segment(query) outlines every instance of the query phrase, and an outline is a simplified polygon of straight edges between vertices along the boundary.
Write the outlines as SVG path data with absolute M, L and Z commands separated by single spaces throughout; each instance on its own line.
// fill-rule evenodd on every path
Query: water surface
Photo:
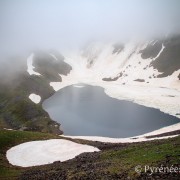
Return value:
M 129 137 L 139 135 L 156 130 L 163 127 L 174 124 L 179 122 L 179 119 L 173 116 L 163 113 L 156 109 L 143 106 L 130 102 L 122 100 L 118 100 L 110 97 L 105 94 L 103 88 L 99 87 L 87 85 L 81 88 L 80 87 L 69 86 L 64 88 L 58 91 L 52 96 L 43 103 L 43 107 L 49 114 L 52 119 L 60 123 L 65 135 L 97 136 L 114 137 Z

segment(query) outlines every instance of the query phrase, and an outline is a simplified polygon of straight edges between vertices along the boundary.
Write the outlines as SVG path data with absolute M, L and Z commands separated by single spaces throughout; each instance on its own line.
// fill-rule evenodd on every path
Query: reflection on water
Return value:
M 156 109 L 150 108 L 126 101 L 118 100 L 110 97 L 105 94 L 103 88 L 92 86 L 87 86 L 87 85 L 82 88 L 71 86 L 64 88 L 57 92 L 43 103 L 43 107 L 49 114 L 52 119 L 60 123 L 65 135 L 74 135 L 95 136 L 118 137 L 128 137 L 138 135 L 152 131 L 160 128 L 166 126 L 174 124 L 179 122 L 178 118 L 163 113 Z

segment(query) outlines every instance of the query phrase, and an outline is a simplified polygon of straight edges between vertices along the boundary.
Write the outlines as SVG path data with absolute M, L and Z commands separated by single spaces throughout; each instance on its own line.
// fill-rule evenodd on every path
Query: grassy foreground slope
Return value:
M 24 130 L 40 132 L 44 132 L 56 134 L 62 134 L 62 132 L 59 128 L 60 124 L 54 121 L 50 118 L 48 114 L 42 107 L 43 101 L 51 96 L 55 93 L 54 89 L 50 86 L 50 82 L 62 81 L 61 75 L 66 75 L 72 70 L 71 66 L 64 62 L 64 57 L 57 53 L 55 54 L 57 58 L 56 60 L 46 52 L 40 52 L 38 51 L 34 53 L 33 64 L 35 68 L 41 75 L 38 76 L 33 74 L 30 75 L 27 71 L 27 61 L 28 57 L 19 57 L 17 58 L 13 57 L 5 63 L 3 65 L 5 66 L 0 67 L 0 129 L 6 128 L 11 129 L 20 130 Z M 39 104 L 36 104 L 29 99 L 29 95 L 33 93 L 40 96 L 41 100 Z
M 42 101 L 43 99 L 48 97 L 54 93 L 53 89 L 49 86 L 47 81 L 43 78 L 35 77 L 36 76 L 30 77 L 26 75 L 21 75 L 21 81 L 19 77 L 19 79 L 18 83 L 14 82 L 10 85 L 2 84 L 0 82 L 0 129 L 7 128 L 19 130 L 25 130 L 43 132 L 47 132 L 56 134 L 60 133 L 59 126 L 59 124 L 51 120 L 47 112 L 43 110 L 42 105 L 42 103 L 38 104 L 33 103 L 29 98 L 28 98 L 31 93 L 36 93 L 37 90 L 39 95 L 41 91 L 41 93 Z
M 37 140 L 42 140 L 55 138 L 59 138 L 60 137 L 52 134 L 51 134 L 35 132 L 21 131 L 17 131 L 1 130 L 0 133 L 0 179 L 7 178 L 13 178 L 18 177 L 21 171 L 23 171 L 23 168 L 21 168 L 15 167 L 9 164 L 6 158 L 6 151 L 10 148 L 14 146 L 25 142 Z
M 13 166 L 9 164 L 6 158 L 6 151 L 11 147 L 18 144 L 25 142 L 37 140 L 42 140 L 56 138 L 56 139 L 61 137 L 55 135 L 44 133 L 33 132 L 19 131 L 14 131 L 2 130 L 0 133 L 0 179 L 89 179 L 87 178 L 94 179 L 142 179 L 148 177 L 159 179 L 165 178 L 170 179 L 179 179 L 179 173 L 153 173 L 152 175 L 148 175 L 148 173 L 143 173 L 145 164 L 148 166 L 159 167 L 162 165 L 170 167 L 173 165 L 177 167 L 180 162 L 180 137 L 177 137 L 170 139 L 148 142 L 128 144 L 111 144 L 95 142 L 91 142 L 80 140 L 75 140 L 76 142 L 90 144 L 98 147 L 102 151 L 94 153 L 84 153 L 78 156 L 74 159 L 64 162 L 56 162 L 52 164 L 41 166 L 36 167 L 24 168 Z M 140 165 L 142 169 L 140 174 L 135 172 L 135 167 Z

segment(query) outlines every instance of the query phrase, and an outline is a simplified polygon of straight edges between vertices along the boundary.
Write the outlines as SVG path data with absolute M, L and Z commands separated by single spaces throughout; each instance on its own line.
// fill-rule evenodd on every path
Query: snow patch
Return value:
M 50 86 L 53 87 L 54 90 L 57 91 L 59 90 L 61 86 L 61 82 L 50 82 Z
M 73 85 L 73 87 L 79 88 L 83 88 L 85 86 L 81 85 Z
M 152 46 L 154 46 L 157 41 L 157 40 L 153 41 L 152 42 Z
M 37 76 L 42 75 L 40 73 L 36 72 L 32 69 L 36 68 L 32 65 L 33 63 L 34 54 L 32 53 L 27 59 L 27 72 L 31 75 L 39 75 Z
M 54 54 L 50 53 L 48 54 L 52 57 L 57 61 L 58 61 L 58 59 Z
M 34 94 L 30 94 L 29 97 L 30 100 L 37 104 L 41 101 L 41 97 L 38 95 Z
M 165 47 L 162 43 L 162 47 L 159 53 L 158 54 L 153 60 L 156 60 L 161 54 L 165 48 Z
M 3 128 L 3 129 L 11 131 L 13 131 L 13 129 Z
M 7 151 L 6 156 L 9 162 L 13 165 L 15 165 L 23 167 L 28 167 L 33 166 L 42 165 L 55 162 L 56 161 L 60 161 L 62 162 L 71 159 L 80 154 L 86 152 L 95 152 L 99 151 L 99 149 L 95 147 L 92 146 L 79 144 L 68 140 L 60 139 L 53 139 L 49 140 L 37 141 L 27 142 L 13 147 Z
M 150 141 L 155 140 L 166 139 L 176 137 L 179 135 L 166 136 L 160 137 L 151 138 L 139 137 L 123 138 L 112 138 L 106 137 L 90 136 L 68 136 L 60 135 L 63 137 L 67 137 L 73 139 L 80 139 L 93 141 L 97 141 L 107 143 L 130 143 L 139 142 Z

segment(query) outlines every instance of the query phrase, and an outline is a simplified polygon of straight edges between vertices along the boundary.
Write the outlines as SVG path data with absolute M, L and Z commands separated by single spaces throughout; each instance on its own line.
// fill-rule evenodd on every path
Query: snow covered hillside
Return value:
M 125 44 L 111 43 L 107 44 L 101 43 L 91 43 L 84 48 L 63 52 L 63 56 L 56 52 L 44 53 L 34 53 L 29 56 L 27 60 L 28 66 L 28 73 L 35 75 L 42 75 L 51 80 L 51 82 L 71 81 L 82 82 L 101 82 L 105 81 L 118 83 L 120 85 L 135 85 L 159 87 L 164 87 L 176 89 L 180 89 L 180 36 L 169 38 L 162 40 L 154 40 L 143 42 L 130 42 Z M 33 66 L 33 70 L 31 73 L 30 70 Z M 31 65 L 30 62 L 30 57 L 31 59 Z
M 180 89 L 180 37 L 175 39 L 157 40 L 153 40 L 148 42 L 138 43 L 132 42 L 125 44 L 109 44 L 93 43 L 83 49 L 65 54 L 65 61 L 72 66 L 72 70 L 68 76 L 67 80 L 76 79 L 80 82 L 85 80 L 88 81 L 114 81 L 120 84 L 125 85 L 145 85 L 159 87 L 168 87 L 178 89 Z

